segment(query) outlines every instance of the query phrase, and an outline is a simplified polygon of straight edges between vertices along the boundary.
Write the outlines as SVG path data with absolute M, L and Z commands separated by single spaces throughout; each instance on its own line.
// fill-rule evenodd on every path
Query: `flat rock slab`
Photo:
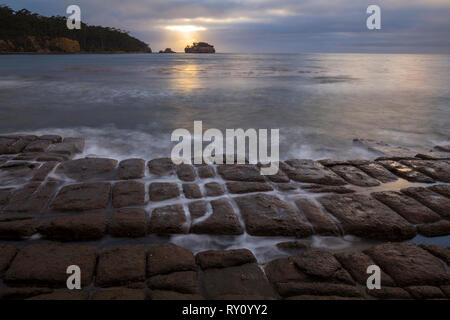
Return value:
M 126 285 L 132 283 L 145 281 L 146 275 L 146 254 L 143 248 L 136 247 L 132 247 L 128 248 L 119 248 L 103 250 L 100 255 L 97 270 L 96 281 L 96 285 L 103 287 L 107 286 Z
M 216 182 L 209 182 L 211 183 L 206 183 L 204 186 L 204 188 L 206 192 L 206 196 L 210 197 L 214 197 L 223 195 L 224 193 L 223 187 L 218 183 Z
M 170 158 L 157 158 L 159 159 L 154 159 L 149 161 L 148 164 L 149 172 L 152 174 L 159 176 L 166 176 L 175 174 L 175 165 Z
M 354 194 L 350 195 L 332 195 L 319 198 L 320 203 L 339 220 L 345 233 L 351 234 L 365 238 L 396 241 L 410 239 L 414 237 L 416 233 L 415 227 L 406 221 L 406 220 L 386 206 L 369 196 L 361 194 Z
M 60 301 L 64 300 L 65 301 L 70 300 L 68 301 L 88 300 L 89 296 L 89 292 L 88 291 L 78 290 L 60 290 L 54 292 L 36 295 L 29 298 L 27 300 L 53 301 Z
M 122 160 L 119 164 L 118 174 L 118 178 L 122 180 L 135 179 L 139 179 L 145 176 L 145 161 L 142 159 L 125 159 L 127 160 Z
M 344 269 L 336 258 L 328 251 L 321 249 L 309 249 L 295 256 L 291 257 L 296 266 L 302 271 L 308 275 L 319 278 L 322 280 L 330 282 L 338 282 L 350 284 L 354 283 L 349 273 Z
M 32 135 L 23 135 L 19 136 L 1 136 L 0 139 L 0 154 L 16 154 L 22 152 L 26 146 L 37 139 L 37 137 Z
M 192 252 L 184 248 L 174 245 L 171 244 L 167 245 L 157 246 L 149 249 L 147 255 L 148 264 L 147 265 L 147 275 L 152 276 L 159 274 L 166 274 L 179 271 L 195 271 L 196 269 L 195 259 Z
M 217 168 L 220 175 L 226 180 L 236 181 L 259 182 L 264 182 L 265 180 L 264 176 L 260 174 L 260 169 L 256 165 L 244 164 L 237 164 L 233 165 L 219 165 Z
M 241 194 L 255 192 L 264 192 L 273 191 L 273 188 L 268 184 L 264 182 L 227 182 L 226 185 L 229 192 L 233 194 Z
M 26 152 L 45 152 L 50 145 L 51 143 L 51 141 L 47 140 L 35 140 L 27 145 L 24 149 L 23 151 Z
M 362 171 L 355 166 L 345 165 L 338 165 L 331 167 L 332 172 L 333 171 L 343 178 L 351 184 L 363 187 L 371 187 L 380 185 L 380 182 L 372 178 Z
M 64 216 L 44 219 L 40 224 L 37 229 L 38 232 L 48 239 L 63 241 L 85 241 L 101 239 L 105 234 L 106 227 L 105 226 L 105 221 L 106 215 L 103 213 L 87 213 L 83 214 L 80 214 L 68 216 Z
M 411 188 L 402 189 L 401 192 L 417 200 L 434 211 L 438 213 L 445 218 L 450 218 L 450 199 L 449 199 L 442 195 L 434 192 L 429 189 L 422 187 L 409 187 Z
M 162 201 L 170 199 L 179 197 L 180 193 L 178 185 L 176 183 L 154 182 L 156 183 L 151 183 L 149 187 L 149 192 L 150 200 L 153 201 Z
M 279 283 L 293 282 L 306 281 L 310 281 L 311 277 L 302 272 L 296 265 L 291 256 L 287 258 L 281 258 L 273 260 L 266 264 L 265 269 L 265 273 L 272 284 L 276 285 Z
M 365 251 L 375 262 L 401 286 L 426 285 L 442 285 L 449 284 L 450 276 L 438 258 L 416 245 L 411 243 L 386 243 L 371 248 Z
M 209 298 L 214 299 L 226 295 L 256 295 L 273 298 L 276 298 L 276 295 L 261 269 L 254 263 L 253 263 L 225 268 L 212 268 L 204 271 L 204 283 L 207 294 Z
M 434 181 L 432 178 L 417 171 L 408 166 L 404 165 L 399 162 L 390 160 L 384 160 L 382 161 L 377 161 L 381 164 L 386 168 L 398 176 L 412 182 L 429 183 L 433 183 Z
M 13 259 L 16 255 L 19 250 L 14 246 L 6 244 L 0 244 L 0 274 L 4 272 L 8 267 Z
M 407 291 L 416 299 L 422 300 L 429 299 L 445 299 L 446 297 L 444 293 L 438 288 L 440 287 L 430 286 L 411 286 L 406 288 Z
M 21 240 L 28 237 L 32 236 L 36 231 L 36 221 L 33 215 L 13 214 L 2 214 L 0 217 L 0 239 L 11 240 Z
M 203 179 L 212 178 L 214 178 L 215 177 L 215 173 L 214 169 L 210 166 L 206 165 L 198 165 L 197 168 L 198 176 Z
M 38 182 L 33 182 L 25 185 L 21 188 L 14 191 L 9 198 L 9 202 L 2 210 L 7 211 L 28 212 L 26 211 L 40 212 L 47 208 L 47 206 L 51 198 L 57 190 L 58 184 L 57 182 L 49 181 L 49 182 L 42 184 Z
M 331 193 L 344 194 L 353 193 L 356 191 L 343 186 L 334 186 L 318 185 L 314 184 L 312 185 L 303 185 L 302 184 L 301 189 L 308 191 L 306 192 L 315 193 Z
M 443 247 L 435 245 L 420 245 L 420 247 L 426 250 L 435 256 L 439 258 L 445 262 L 449 267 L 450 265 L 450 247 Z
M 57 163 L 56 161 L 48 161 L 50 162 L 46 162 L 39 167 L 40 168 L 36 170 L 31 180 L 34 181 L 43 181 L 46 179 L 50 172 L 52 172 L 55 167 L 56 167 Z
M 194 221 L 190 228 L 191 233 L 203 234 L 222 235 L 238 235 L 243 234 L 243 230 L 240 223 L 239 219 L 235 213 L 231 205 L 228 200 L 224 199 L 219 199 L 211 201 L 212 210 L 212 214 L 204 220 L 200 221 Z
M 314 296 L 326 296 L 328 300 L 330 297 L 353 297 L 357 298 L 361 297 L 361 294 L 356 286 L 345 284 L 332 283 L 322 282 L 288 282 L 286 283 L 278 283 L 276 287 L 280 295 L 284 297 L 305 296 L 303 295 Z
M 312 234 L 312 230 L 305 222 L 301 220 L 299 213 L 287 203 L 281 200 L 274 195 L 260 194 L 255 195 L 245 196 L 236 198 L 235 200 L 239 207 L 246 225 L 246 229 L 249 234 L 257 236 L 289 236 L 306 237 Z
M 66 186 L 60 189 L 54 200 L 50 205 L 50 209 L 62 211 L 83 211 L 107 208 L 111 193 L 111 183 L 97 182 L 95 183 L 87 183 L 71 185 Z
M 183 181 L 187 181 L 190 182 L 195 181 L 196 177 L 196 174 L 194 169 L 193 166 L 186 164 L 181 164 L 176 167 L 176 172 L 179 179 Z
M 251 251 L 247 249 L 235 249 L 233 250 L 210 250 L 201 252 L 196 255 L 196 262 L 203 270 L 211 268 L 222 268 L 241 265 L 249 263 L 255 263 L 257 262 L 255 257 Z
M 175 272 L 168 274 L 161 274 L 150 277 L 147 281 L 147 285 L 153 290 L 157 290 L 174 291 L 187 294 L 200 294 L 200 283 L 198 277 L 197 272 L 193 271 L 183 271 L 179 272 Z
M 10 185 L 21 184 L 29 181 L 38 169 L 39 168 L 39 164 L 26 161 L 14 161 L 5 163 L 0 166 L 0 170 L 1 184 L 4 185 Z
M 188 233 L 188 229 L 186 215 L 182 205 L 176 204 L 178 205 L 172 205 L 156 208 L 152 211 L 150 221 L 150 233 L 161 234 L 173 234 Z
M 384 183 L 392 182 L 398 180 L 398 177 L 393 174 L 388 170 L 380 164 L 375 162 L 367 162 L 369 163 L 360 164 L 356 165 L 357 167 L 366 173 L 370 176 Z
M 146 300 L 146 295 L 145 290 L 140 289 L 118 288 L 113 288 L 111 289 L 101 289 L 95 292 L 92 297 L 92 300 L 122 300 L 120 301 L 127 300 Z
M 108 222 L 108 233 L 114 237 L 127 237 L 132 238 L 143 237 L 147 235 L 147 215 L 144 209 L 136 208 L 130 208 L 128 209 L 124 209 L 114 210 L 111 214 L 110 218 Z
M 412 296 L 405 289 L 398 287 L 392 287 L 382 286 L 381 289 L 374 289 L 372 290 L 366 289 L 367 294 L 376 298 L 381 299 L 388 299 L 403 300 L 412 299 Z
M 335 257 L 340 263 L 351 275 L 358 283 L 365 286 L 369 275 L 367 272 L 367 268 L 372 265 L 375 265 L 375 262 L 368 256 L 362 252 L 345 252 L 341 253 L 335 254 Z M 396 285 L 393 279 L 387 274 L 382 270 L 381 271 L 380 275 L 381 279 L 381 287 L 390 286 L 392 287 Z
M 117 164 L 117 160 L 104 158 L 85 158 L 83 159 L 71 160 L 61 163 L 56 170 L 56 173 L 77 181 L 100 180 L 107 180 L 115 178 L 116 173 L 115 170 Z
M 441 217 L 430 209 L 426 207 L 419 202 L 399 192 L 393 191 L 385 191 L 381 192 L 377 192 L 371 193 L 371 196 L 383 203 L 395 211 L 403 217 L 408 221 L 413 224 L 418 224 L 435 222 L 441 219 Z
M 198 201 L 190 202 L 188 205 L 189 210 L 191 219 L 197 219 L 203 216 L 207 213 L 208 207 L 207 202 L 202 200 Z
M 438 185 L 434 185 L 427 188 L 431 190 L 432 191 L 438 193 L 447 197 L 448 198 L 450 198 L 450 185 L 442 184 Z
M 417 227 L 420 234 L 429 237 L 434 237 L 450 235 L 450 221 L 446 220 L 442 220 L 437 222 L 426 224 L 422 224 Z
M 133 206 L 140 206 L 144 205 L 145 201 L 145 184 L 140 182 L 134 181 L 122 181 L 114 184 L 112 194 L 112 201 L 113 207 L 117 208 Z
M 184 184 L 182 185 L 183 191 L 184 194 L 187 199 L 195 199 L 202 198 L 202 193 L 199 186 L 197 184 L 191 183 L 193 184 Z
M 305 216 L 312 225 L 314 229 L 315 233 L 322 235 L 329 236 L 339 236 L 340 234 L 339 228 L 336 224 L 334 220 L 332 219 L 311 200 L 307 198 L 300 198 L 295 200 L 295 203 L 297 207 Z
M 81 276 L 81 285 L 86 286 L 91 283 L 94 273 L 97 255 L 94 247 L 71 245 L 65 245 L 54 243 L 46 243 L 44 244 L 34 244 L 27 246 L 19 251 L 5 275 L 4 280 L 7 284 L 17 285 L 22 284 L 26 284 L 40 286 L 65 287 L 67 278 L 66 268 L 71 265 L 76 265 L 80 267 L 82 271 Z
M 290 179 L 299 182 L 320 184 L 327 185 L 344 185 L 347 183 L 335 173 L 318 162 L 317 161 L 302 159 L 295 159 L 293 160 L 288 160 L 284 162 L 280 162 L 280 166 L 284 172 L 288 175 Z
M 437 181 L 450 182 L 450 163 L 447 161 L 420 160 L 419 160 L 403 160 L 399 162 L 411 167 L 420 172 L 432 178 Z

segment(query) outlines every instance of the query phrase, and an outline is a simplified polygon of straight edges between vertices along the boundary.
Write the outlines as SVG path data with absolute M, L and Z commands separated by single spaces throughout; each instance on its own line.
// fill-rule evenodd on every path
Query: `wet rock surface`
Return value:
M 105 209 L 108 205 L 110 199 L 111 189 L 111 184 L 102 182 L 98 182 L 94 183 L 89 183 L 70 185 L 64 187 L 60 190 L 51 204 L 50 209 L 58 211 L 80 211 L 100 209 Z
M 326 185 L 344 185 L 347 183 L 335 173 L 318 162 L 317 161 L 300 159 L 296 159 L 294 160 L 289 160 L 280 163 L 280 168 L 287 174 L 289 178 L 295 181 L 309 183 L 321 184 Z
M 144 205 L 145 201 L 145 187 L 144 183 L 139 182 L 135 181 L 122 181 L 114 184 L 112 194 L 112 203 L 115 208 L 127 207 L 134 206 L 140 206 Z

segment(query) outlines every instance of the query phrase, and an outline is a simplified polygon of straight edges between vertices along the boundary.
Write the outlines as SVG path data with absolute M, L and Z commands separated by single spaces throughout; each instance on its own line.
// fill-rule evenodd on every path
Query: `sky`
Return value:
M 193 41 L 205 41 L 213 44 L 218 52 L 275 53 L 319 52 L 408 53 L 450 53 L 450 0 L 275 0 L 22 0 L 0 0 L 0 4 L 4 4 L 16 10 L 24 8 L 46 16 L 57 15 L 68 16 L 65 9 L 70 5 L 78 5 L 81 9 L 82 21 L 89 24 L 114 27 L 129 31 L 132 35 L 149 44 L 154 52 L 169 47 L 176 51 L 183 51 L 185 46 Z M 366 26 L 367 6 L 377 4 L 381 9 L 381 30 L 368 30 Z

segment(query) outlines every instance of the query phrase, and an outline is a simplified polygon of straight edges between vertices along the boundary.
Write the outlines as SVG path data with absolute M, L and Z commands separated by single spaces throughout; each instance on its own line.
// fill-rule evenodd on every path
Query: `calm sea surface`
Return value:
M 302 157 L 314 158 L 335 157 L 370 157 L 364 151 L 352 146 L 351 140 L 356 137 L 376 139 L 412 147 L 427 147 L 450 140 L 450 55 L 356 54 L 237 54 L 192 55 L 125 54 L 120 55 L 0 55 L 0 133 L 25 132 L 87 136 L 87 153 L 122 158 L 137 156 L 148 158 L 171 155 L 170 133 L 177 128 L 186 128 L 193 131 L 193 120 L 203 120 L 203 128 L 256 128 L 279 128 L 281 139 L 281 158 Z

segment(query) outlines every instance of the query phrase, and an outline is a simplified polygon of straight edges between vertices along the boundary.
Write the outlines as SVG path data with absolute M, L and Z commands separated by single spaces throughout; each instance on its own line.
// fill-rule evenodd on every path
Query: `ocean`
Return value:
M 352 144 L 352 138 L 368 138 L 409 147 L 428 149 L 436 144 L 448 143 L 450 135 L 450 55 L 388 54 L 220 54 L 208 55 L 186 54 L 135 54 L 103 55 L 82 54 L 78 55 L 0 55 L 0 133 L 54 133 L 66 136 L 82 136 L 86 138 L 86 155 L 106 156 L 118 159 L 137 157 L 148 159 L 169 155 L 173 144 L 170 139 L 171 132 L 179 127 L 192 131 L 194 120 L 203 121 L 203 128 L 280 129 L 280 158 L 369 158 L 374 156 Z

